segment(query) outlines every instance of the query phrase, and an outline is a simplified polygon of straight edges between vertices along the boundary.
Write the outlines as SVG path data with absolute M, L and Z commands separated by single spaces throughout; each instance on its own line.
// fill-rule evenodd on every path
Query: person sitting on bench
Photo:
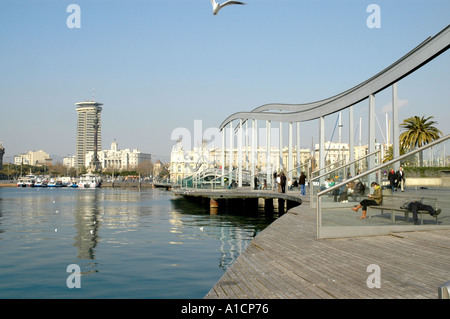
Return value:
M 419 225 L 418 216 L 418 211 L 421 210 L 428 211 L 431 216 L 434 217 L 440 214 L 441 213 L 441 209 L 440 208 L 436 210 L 430 205 L 424 204 L 423 205 L 422 200 L 412 200 L 414 201 L 409 201 L 403 204 L 401 208 L 409 209 L 407 210 L 412 211 L 414 222 L 415 225 Z
M 363 211 L 363 215 L 359 218 L 361 219 L 365 219 L 366 217 L 367 207 L 370 206 L 377 206 L 381 204 L 382 200 L 383 197 L 381 188 L 378 183 L 372 181 L 371 186 L 374 190 L 373 194 L 369 194 L 370 199 L 365 199 L 361 201 L 359 205 L 351 209 L 355 211 L 356 213 L 362 207 Z

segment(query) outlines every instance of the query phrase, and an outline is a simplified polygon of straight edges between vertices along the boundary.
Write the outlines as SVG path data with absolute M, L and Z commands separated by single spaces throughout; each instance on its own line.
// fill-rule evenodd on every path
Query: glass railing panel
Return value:
M 446 153 L 450 148 L 450 135 L 417 150 L 412 150 L 406 154 L 381 164 L 357 176 L 352 177 L 328 189 L 317 192 L 315 196 L 317 205 L 317 234 L 319 238 L 364 236 L 388 234 L 394 232 L 419 230 L 450 229 L 450 157 Z M 440 214 L 435 217 L 429 214 L 419 214 L 416 223 L 411 210 L 403 210 L 404 205 L 412 202 L 421 202 L 423 209 L 429 209 L 433 212 L 440 208 Z M 372 199 L 368 196 L 376 191 L 374 187 L 379 188 L 384 197 L 381 205 L 372 206 L 365 201 Z M 356 181 L 366 184 L 365 194 L 356 193 Z M 406 179 L 392 178 L 392 184 L 389 178 L 399 171 L 401 166 Z M 368 204 L 365 215 L 363 209 L 365 204 Z M 374 182 L 378 184 L 373 187 L 369 186 Z M 405 182 L 402 188 L 401 181 Z
M 335 167 L 322 174 L 311 179 L 309 187 L 310 197 L 310 203 L 311 207 L 316 207 L 317 194 L 322 191 L 336 184 L 341 183 L 355 176 L 362 176 L 350 184 L 350 189 L 354 189 L 356 192 L 360 192 L 364 189 L 368 189 L 370 185 L 365 177 L 360 175 L 369 169 L 371 160 L 372 162 L 372 168 L 381 163 L 380 151 L 376 151 L 372 153 L 347 163 L 341 166 Z M 338 191 L 334 191 L 335 194 Z

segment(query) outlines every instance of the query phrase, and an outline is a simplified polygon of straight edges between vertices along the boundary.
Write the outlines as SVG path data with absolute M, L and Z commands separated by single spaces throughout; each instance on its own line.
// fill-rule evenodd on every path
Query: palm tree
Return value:
M 431 120 L 435 117 L 431 116 L 427 118 L 423 117 L 414 116 L 404 120 L 402 124 L 400 124 L 401 128 L 405 130 L 399 137 L 400 143 L 406 151 L 423 146 L 435 140 L 439 139 L 442 134 L 442 132 L 434 126 L 432 126 L 438 122 Z M 419 154 L 419 165 L 422 166 L 423 160 L 423 155 L 421 151 Z
M 393 159 L 393 145 L 390 145 L 386 151 L 383 158 L 383 163 L 387 162 Z M 406 153 L 406 152 L 402 144 L 400 142 L 400 150 L 399 155 L 402 155 Z

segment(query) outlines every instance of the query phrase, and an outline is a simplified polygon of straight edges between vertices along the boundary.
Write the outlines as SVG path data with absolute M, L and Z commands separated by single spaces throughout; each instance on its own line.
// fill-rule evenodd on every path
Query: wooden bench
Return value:
M 383 195 L 383 200 L 380 206 L 369 206 L 367 211 L 369 219 L 371 216 L 371 210 L 381 210 L 381 215 L 383 215 L 385 211 L 391 211 L 391 221 L 395 223 L 395 213 L 400 212 L 404 213 L 405 221 L 409 221 L 409 214 L 412 213 L 409 209 L 402 208 L 406 201 L 407 202 L 421 199 L 423 204 L 430 205 L 437 211 L 437 198 L 433 197 L 419 197 L 421 198 L 413 197 L 402 197 L 390 195 Z M 429 214 L 429 212 L 425 210 L 419 210 L 418 213 L 420 216 L 421 225 L 423 225 L 423 214 Z M 438 214 L 434 216 L 437 225 L 438 223 Z

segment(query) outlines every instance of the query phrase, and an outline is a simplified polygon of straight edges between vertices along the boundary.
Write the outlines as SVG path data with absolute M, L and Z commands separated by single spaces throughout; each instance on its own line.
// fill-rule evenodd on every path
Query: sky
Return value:
M 364 81 L 393 63 L 429 37 L 435 35 L 450 23 L 450 0 L 246 0 L 246 6 L 226 6 L 214 17 L 210 0 L 52 0 L 1 0 L 0 5 L 0 139 L 6 151 L 4 162 L 12 162 L 16 154 L 41 149 L 50 154 L 65 156 L 75 154 L 76 124 L 77 116 L 75 103 L 93 99 L 103 104 L 102 119 L 102 149 L 109 149 L 112 141 L 117 140 L 120 149 L 129 148 L 152 154 L 154 159 L 168 160 L 174 143 L 172 133 L 181 127 L 194 132 L 194 121 L 201 120 L 203 130 L 218 127 L 226 117 L 236 112 L 247 111 L 268 103 L 308 103 L 331 97 Z M 438 127 L 445 135 L 450 133 L 450 55 L 448 51 L 398 83 L 400 121 L 411 116 L 434 116 Z M 377 140 L 386 139 L 386 116 L 390 119 L 391 90 L 387 89 L 376 95 Z M 318 121 L 301 123 L 301 146 L 308 147 L 318 140 Z M 359 134 L 359 117 L 363 123 L 361 140 L 366 143 L 368 100 L 355 105 L 355 134 Z M 327 140 L 337 141 L 338 134 L 335 128 L 337 113 L 325 118 Z M 371 3 L 379 6 L 379 27 L 370 28 L 367 21 L 375 11 L 366 11 Z M 348 137 L 348 114 L 346 110 L 342 111 L 343 143 L 352 138 L 358 143 L 359 136 Z M 81 11 L 75 11 L 67 8 L 75 3 Z

